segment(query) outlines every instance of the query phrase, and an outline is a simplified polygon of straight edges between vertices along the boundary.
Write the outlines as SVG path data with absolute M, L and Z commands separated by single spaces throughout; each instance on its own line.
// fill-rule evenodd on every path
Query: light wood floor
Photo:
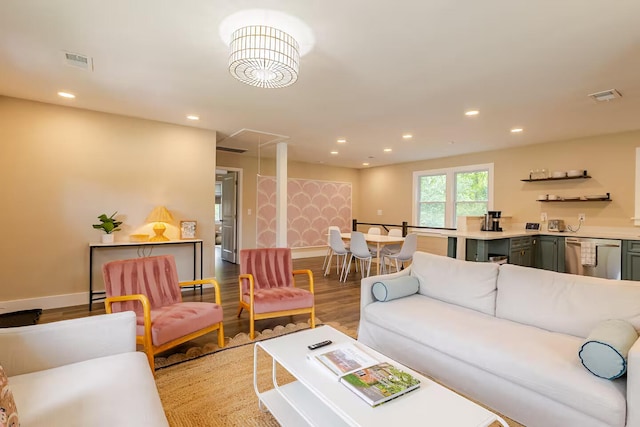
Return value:
M 328 277 L 323 276 L 322 265 L 324 257 L 293 260 L 294 269 L 311 269 L 314 276 L 316 315 L 322 322 L 337 322 L 348 328 L 356 330 L 359 322 L 360 284 L 360 273 L 352 271 L 346 283 L 339 282 L 335 267 L 335 259 L 331 273 Z M 221 288 L 221 298 L 223 307 L 225 336 L 232 337 L 241 332 L 249 332 L 248 312 L 243 311 L 241 318 L 237 319 L 237 313 L 239 294 L 237 278 L 240 266 L 222 261 L 216 260 L 216 276 Z M 94 303 L 93 311 L 89 312 L 87 305 L 48 310 L 44 310 L 40 318 L 40 323 L 44 323 L 106 313 L 102 303 Z M 303 315 L 256 321 L 256 331 L 290 323 L 304 322 L 308 320 L 308 316 Z M 183 292 L 183 301 L 199 301 L 214 302 L 213 290 L 204 289 L 202 297 L 199 290 Z M 216 340 L 216 331 L 173 350 L 181 351 L 190 344 L 201 344 Z M 300 282 L 298 286 L 307 289 L 307 284 L 305 280 Z M 171 354 L 171 350 L 164 354 Z

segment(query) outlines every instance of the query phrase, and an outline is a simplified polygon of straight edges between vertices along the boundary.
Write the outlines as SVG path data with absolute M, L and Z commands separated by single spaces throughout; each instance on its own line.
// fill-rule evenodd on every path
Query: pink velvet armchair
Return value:
M 107 313 L 126 311 L 134 311 L 137 316 L 137 343 L 142 345 L 148 358 L 151 369 L 154 370 L 154 356 L 172 347 L 213 331 L 218 330 L 218 346 L 224 347 L 223 312 L 221 305 L 219 284 L 213 279 L 179 282 L 174 256 L 164 255 L 109 262 L 102 267 L 106 293 L 105 308 Z M 213 285 L 215 293 L 215 303 L 197 302 L 182 302 L 181 287 L 208 284 Z
M 314 289 L 313 273 L 309 270 L 293 270 L 292 265 L 291 250 L 287 248 L 266 248 L 264 249 L 248 249 L 240 251 L 240 266 L 239 287 L 240 300 L 239 304 L 238 317 L 240 317 L 243 309 L 248 309 L 250 317 L 250 338 L 254 340 L 255 334 L 254 321 L 262 319 L 309 313 L 311 327 L 315 328 Z M 295 275 L 307 275 L 309 290 L 302 289 L 295 287 Z

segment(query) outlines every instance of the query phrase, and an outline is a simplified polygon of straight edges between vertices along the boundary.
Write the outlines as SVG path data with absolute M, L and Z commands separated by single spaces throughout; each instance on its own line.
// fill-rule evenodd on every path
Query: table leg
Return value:
M 381 244 L 379 241 L 377 244 L 377 258 L 376 256 L 377 268 L 376 266 L 377 275 L 380 275 L 380 260 L 381 248 Z
M 93 249 L 94 248 L 90 246 L 90 250 L 89 269 L 89 309 L 90 313 L 92 310 L 93 294 L 93 290 L 92 269 Z

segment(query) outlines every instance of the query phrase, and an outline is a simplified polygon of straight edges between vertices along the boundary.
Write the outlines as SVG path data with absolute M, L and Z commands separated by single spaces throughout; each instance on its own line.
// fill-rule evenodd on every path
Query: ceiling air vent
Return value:
M 247 152 L 245 151 L 249 151 L 247 149 L 239 148 L 235 148 L 220 146 L 216 146 L 216 150 L 221 151 L 235 153 L 241 154 Z
M 614 99 L 619 98 L 622 96 L 617 90 L 613 89 L 609 90 L 608 90 L 595 93 L 587 95 L 590 97 L 594 100 L 598 102 L 600 102 L 609 101 Z
M 68 52 L 63 52 L 65 64 L 72 67 L 79 68 L 90 71 L 93 71 L 93 62 L 92 58 L 85 55 Z

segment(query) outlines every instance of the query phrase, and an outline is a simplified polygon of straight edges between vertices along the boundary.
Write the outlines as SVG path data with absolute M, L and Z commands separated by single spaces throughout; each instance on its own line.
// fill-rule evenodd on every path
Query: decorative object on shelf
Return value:
M 170 241 L 164 234 L 166 227 L 165 223 L 171 223 L 175 221 L 171 213 L 163 206 L 159 206 L 154 208 L 145 221 L 148 223 L 154 223 L 153 229 L 155 233 L 155 236 L 151 237 L 150 241 L 154 242 L 163 241 Z
M 550 177 L 545 173 L 544 175 L 537 170 L 533 171 L 532 169 L 529 174 L 529 179 L 522 179 L 523 182 L 546 181 L 566 180 L 573 179 L 588 179 L 592 177 L 588 175 L 587 170 L 571 170 L 567 172 L 553 172 Z
M 563 197 L 552 195 L 548 195 L 548 199 L 542 199 L 538 198 L 537 201 L 544 202 L 575 202 L 598 201 L 611 201 L 610 193 L 600 195 L 578 196 L 567 196 Z
M 193 239 L 196 237 L 197 221 L 191 220 L 180 221 L 181 239 Z
M 229 69 L 231 74 L 240 81 L 249 85 L 264 88 L 281 88 L 291 85 L 297 80 L 298 76 L 300 57 L 298 42 L 290 35 L 276 28 L 262 25 L 252 25 L 236 29 L 231 36 L 231 52 L 229 58 Z
M 109 217 L 106 216 L 106 214 L 102 214 L 97 218 L 102 222 L 99 224 L 95 224 L 91 226 L 95 229 L 99 229 L 103 230 L 105 234 L 102 235 L 101 238 L 102 243 L 113 243 L 114 239 L 113 232 L 121 230 L 119 227 L 122 223 L 122 221 L 118 221 L 114 218 L 118 211 L 116 211 Z

